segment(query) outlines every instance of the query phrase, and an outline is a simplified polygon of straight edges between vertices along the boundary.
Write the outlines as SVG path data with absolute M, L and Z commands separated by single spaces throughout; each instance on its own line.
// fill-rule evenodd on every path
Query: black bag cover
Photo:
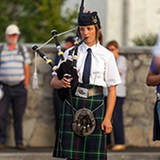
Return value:
M 65 99 L 69 101 L 70 103 L 71 101 L 71 97 L 73 94 L 74 96 L 78 83 L 78 78 L 77 71 L 73 66 L 73 61 L 72 61 L 68 59 L 67 60 L 61 63 L 59 68 L 58 69 L 57 74 L 59 79 L 61 80 L 64 76 L 66 74 L 71 75 L 72 78 L 73 76 L 73 80 L 71 82 L 71 95 L 70 94 L 70 89 L 68 88 L 66 88 L 58 89 L 58 94 L 61 100 L 64 101 Z

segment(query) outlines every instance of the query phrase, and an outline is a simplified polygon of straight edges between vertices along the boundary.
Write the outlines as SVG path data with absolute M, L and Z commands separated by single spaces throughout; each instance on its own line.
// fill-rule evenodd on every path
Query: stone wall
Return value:
M 152 142 L 153 115 L 153 110 L 155 98 L 155 88 L 146 86 L 145 82 L 151 60 L 150 48 L 127 48 L 123 47 L 125 48 L 121 48 L 121 54 L 125 56 L 128 62 L 127 83 L 127 95 L 126 100 L 124 106 L 124 114 L 125 134 L 126 144 L 134 146 L 160 146 L 157 142 Z M 39 89 L 33 90 L 32 87 L 32 78 L 34 70 L 34 54 L 31 49 L 31 45 L 27 44 L 32 59 L 30 79 L 30 86 L 28 92 L 28 103 L 24 117 L 23 125 L 24 129 L 24 142 L 26 146 L 37 147 L 49 147 L 54 146 L 54 142 L 56 137 L 55 130 L 55 121 L 53 101 L 53 89 L 50 85 L 51 77 L 52 79 L 51 72 L 52 72 L 50 66 L 45 64 L 45 62 L 38 56 L 38 71 L 39 85 Z M 7 142 L 8 146 L 14 146 L 14 137 L 12 113 L 10 109 L 9 113 L 8 126 L 7 134 L 8 132 L 8 140 Z M 50 58 L 54 61 L 55 53 L 55 49 L 49 46 L 50 47 L 42 49 L 46 54 Z
M 138 146 L 160 146 L 157 142 L 153 142 L 152 140 L 153 120 L 153 111 L 155 99 L 156 98 L 155 93 L 155 87 L 148 87 L 145 83 L 151 61 L 152 56 L 151 55 L 151 48 L 144 48 L 139 47 L 135 48 L 122 48 L 121 50 L 121 54 L 125 55 L 127 59 L 128 63 L 127 82 L 127 95 L 123 110 L 124 114 L 125 134 L 126 143 L 127 145 Z

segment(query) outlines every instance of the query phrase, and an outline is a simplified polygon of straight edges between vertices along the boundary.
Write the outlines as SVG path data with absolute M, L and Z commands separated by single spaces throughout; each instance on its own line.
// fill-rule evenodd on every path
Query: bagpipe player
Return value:
M 98 160 L 107 159 L 107 151 L 106 138 L 107 134 L 112 131 L 112 127 L 111 120 L 114 107 L 116 99 L 116 86 L 121 82 L 115 59 L 112 53 L 104 47 L 102 45 L 102 36 L 100 20 L 98 16 L 97 12 L 88 12 L 86 13 L 79 13 L 78 18 L 78 33 L 80 38 L 85 40 L 78 48 L 77 72 L 78 78 L 78 85 L 75 93 L 72 97 L 72 105 L 65 100 L 61 109 L 60 118 L 59 120 L 60 124 L 58 132 L 55 146 L 53 156 L 63 158 L 78 160 Z M 56 72 L 54 72 L 53 77 L 51 81 L 52 86 L 57 89 L 66 88 L 71 89 L 71 82 L 74 77 L 68 78 L 64 77 L 61 79 L 59 79 Z M 104 106 L 103 87 L 108 87 L 108 98 L 106 106 Z M 68 53 L 69 55 L 69 50 L 65 50 L 64 56 L 67 60 Z M 76 111 L 78 113 L 77 118 L 75 122 Z M 94 117 L 89 118 L 93 114 Z

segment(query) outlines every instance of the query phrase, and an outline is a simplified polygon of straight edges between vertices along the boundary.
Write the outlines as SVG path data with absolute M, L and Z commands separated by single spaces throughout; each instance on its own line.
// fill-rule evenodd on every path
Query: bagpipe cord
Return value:
M 37 89 L 38 87 L 38 81 L 37 68 L 37 59 L 36 61 L 37 57 L 37 52 L 35 50 L 35 67 L 33 76 L 32 87 L 33 89 Z

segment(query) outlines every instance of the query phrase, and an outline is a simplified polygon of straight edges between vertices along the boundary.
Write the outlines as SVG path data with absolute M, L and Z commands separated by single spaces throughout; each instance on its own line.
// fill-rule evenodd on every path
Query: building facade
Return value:
M 128 46 L 132 46 L 132 40 L 134 37 L 142 35 L 142 34 L 157 33 L 160 28 L 160 1 L 158 0 L 97 0 L 84 0 L 84 3 L 85 11 L 91 10 L 92 11 L 97 11 L 99 14 L 101 21 L 102 26 L 102 30 L 104 37 L 104 44 L 105 44 L 110 40 L 115 39 L 121 44 L 119 45 Z M 64 7 L 73 8 L 76 4 L 80 6 L 81 0 L 75 1 L 77 0 L 67 0 L 65 4 L 64 3 Z

